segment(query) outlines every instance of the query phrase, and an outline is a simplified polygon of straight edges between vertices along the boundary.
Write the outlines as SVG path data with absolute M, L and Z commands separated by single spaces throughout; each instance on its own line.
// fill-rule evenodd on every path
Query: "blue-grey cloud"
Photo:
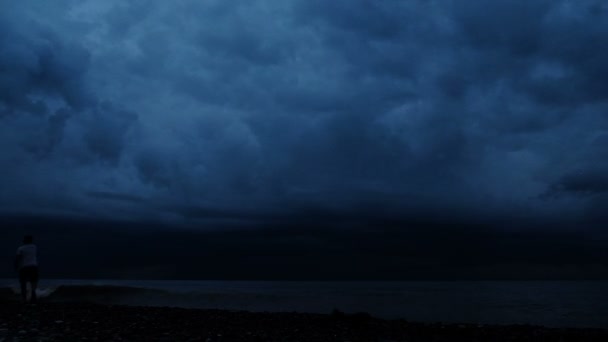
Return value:
M 116 193 L 101 191 L 90 191 L 86 194 L 91 197 L 104 200 L 127 201 L 127 202 L 140 203 L 145 201 L 145 199 L 135 195 L 120 193 Z
M 565 175 L 559 179 L 556 183 L 552 184 L 546 195 L 555 197 L 564 195 L 587 196 L 591 196 L 608 192 L 608 172 L 605 170 L 586 170 L 583 172 L 579 172 Z
M 116 214 L 131 219 L 150 217 L 182 223 L 221 218 L 258 221 L 313 216 L 323 219 L 357 217 L 363 220 L 437 215 L 478 218 L 528 217 L 596 217 L 597 200 L 571 194 L 602 193 L 601 177 L 572 178 L 576 171 L 585 176 L 606 168 L 607 95 L 608 26 L 606 5 L 597 1 L 496 1 L 440 2 L 418 1 L 295 1 L 149 3 L 138 1 L 61 1 L 52 8 L 42 4 L 10 4 L 13 16 L 2 15 L 0 30 L 0 166 L 4 170 L 0 206 L 5 211 L 77 212 L 98 218 Z

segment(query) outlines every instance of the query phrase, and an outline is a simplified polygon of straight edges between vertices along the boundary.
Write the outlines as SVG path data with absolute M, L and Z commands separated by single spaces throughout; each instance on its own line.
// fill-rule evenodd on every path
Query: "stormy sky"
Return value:
M 354 239 L 363 231 L 390 228 L 400 232 L 412 227 L 456 225 L 481 234 L 518 230 L 540 230 L 562 234 L 584 230 L 600 236 L 608 221 L 608 6 L 604 1 L 583 0 L 491 1 L 382 0 L 138 1 L 22 1 L 0 0 L 0 212 L 3 217 L 46 217 L 87 222 L 115 222 L 140 227 L 152 222 L 173 229 L 208 231 L 269 227 L 280 232 L 280 239 L 291 237 L 281 227 L 305 232 L 307 227 L 328 227 Z

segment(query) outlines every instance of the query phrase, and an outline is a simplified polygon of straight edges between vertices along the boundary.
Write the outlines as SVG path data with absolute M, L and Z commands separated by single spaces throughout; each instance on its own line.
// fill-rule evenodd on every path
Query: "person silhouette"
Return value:
M 38 276 L 37 248 L 33 241 L 33 237 L 30 235 L 26 235 L 23 240 L 23 244 L 17 250 L 15 261 L 15 270 L 18 271 L 22 297 L 24 302 L 27 302 L 27 283 L 31 283 L 31 302 L 36 302 L 37 298 L 36 294 L 36 290 L 38 282 Z

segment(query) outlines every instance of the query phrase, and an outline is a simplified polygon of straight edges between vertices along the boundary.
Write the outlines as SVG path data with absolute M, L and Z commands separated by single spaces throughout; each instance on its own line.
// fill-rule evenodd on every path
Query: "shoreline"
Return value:
M 209 341 L 425 341 L 608 341 L 608 329 L 582 328 L 551 328 L 529 325 L 491 325 L 411 322 L 404 320 L 386 320 L 373 317 L 366 313 L 346 314 L 336 311 L 330 314 L 319 314 L 295 312 L 257 312 L 208 309 L 192 309 L 168 307 L 150 307 L 96 304 L 83 302 L 59 303 L 43 301 L 35 305 L 2 301 L 0 305 L 0 341 Z

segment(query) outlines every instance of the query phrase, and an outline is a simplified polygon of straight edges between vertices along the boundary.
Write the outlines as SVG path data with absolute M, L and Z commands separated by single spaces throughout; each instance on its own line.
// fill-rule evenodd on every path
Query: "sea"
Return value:
M 338 310 L 347 313 L 365 312 L 379 318 L 426 322 L 493 324 L 526 324 L 556 327 L 608 328 L 608 281 L 407 281 L 403 282 L 347 281 L 332 282 L 322 281 L 203 281 L 181 280 L 94 280 L 50 279 L 42 281 L 37 294 L 51 301 L 96 301 L 109 304 L 258 311 L 328 313 Z M 19 292 L 17 282 L 12 279 L 0 279 L 0 288 L 10 288 L 15 293 Z

